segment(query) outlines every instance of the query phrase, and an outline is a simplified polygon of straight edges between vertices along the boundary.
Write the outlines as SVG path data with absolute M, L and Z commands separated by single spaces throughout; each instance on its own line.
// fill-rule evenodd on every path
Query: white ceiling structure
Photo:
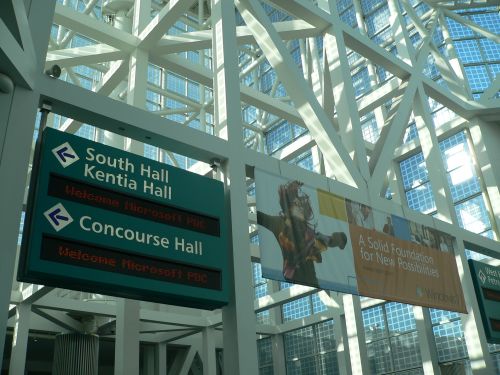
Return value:
M 205 357 L 207 331 L 215 338 L 213 344 L 236 358 L 225 373 L 255 374 L 255 350 L 247 347 L 259 335 L 278 334 L 343 315 L 346 302 L 356 307 L 356 301 L 322 291 L 319 296 L 328 307 L 327 311 L 303 319 L 274 325 L 255 324 L 255 314 L 317 292 L 314 288 L 297 285 L 254 300 L 250 259 L 259 260 L 259 248 L 246 240 L 255 233 L 255 200 L 247 195 L 247 188 L 253 181 L 253 167 L 305 181 L 312 185 L 363 202 L 384 211 L 405 216 L 416 222 L 433 225 L 456 236 L 462 243 L 500 259 L 498 232 L 500 225 L 500 162 L 495 148 L 500 120 L 500 75 L 476 98 L 446 29 L 446 19 L 452 19 L 495 43 L 500 43 L 500 36 L 456 13 L 456 9 L 497 6 L 499 1 L 426 1 L 430 10 L 418 15 L 409 0 L 389 0 L 391 37 L 380 45 L 369 38 L 358 1 L 354 0 L 357 29 L 345 24 L 334 0 L 265 0 L 265 7 L 259 0 L 96 0 L 64 1 L 45 7 L 35 2 L 11 0 L 2 3 L 0 72 L 10 77 L 15 84 L 36 93 L 33 102 L 50 105 L 52 113 L 67 118 L 59 121 L 61 130 L 74 133 L 89 123 L 115 140 L 124 135 L 133 141 L 120 143 L 127 150 L 144 154 L 144 142 L 164 150 L 163 159 L 198 173 L 226 180 L 232 222 L 232 259 L 237 273 L 233 288 L 236 293 L 228 309 L 208 311 L 142 302 L 138 308 L 140 342 L 189 345 Z M 16 306 L 31 305 L 30 329 L 40 334 L 52 335 L 59 332 L 92 332 L 114 339 L 123 302 L 107 296 L 13 282 L 8 327 L 16 326 Z M 460 129 L 466 129 L 471 133 L 497 241 L 459 228 L 437 142 Z M 399 161 L 418 152 L 424 153 L 437 207 L 435 218 L 408 209 L 398 170 Z M 272 155 L 266 155 L 265 136 L 284 119 L 307 132 Z M 360 66 L 368 67 L 371 89 L 359 96 L 351 78 Z M 451 117 L 437 128 L 433 123 L 429 98 L 447 108 Z M 368 140 L 362 133 L 362 117 L 374 113 L 380 136 Z M 258 84 L 261 65 L 268 64 L 276 74 L 270 90 L 263 92 Z M 293 161 L 307 150 L 316 155 L 313 173 L 294 165 Z M 36 58 L 42 54 L 44 70 L 56 64 L 62 68 L 61 79 L 55 80 L 43 74 Z M 417 122 L 418 138 L 403 144 L 403 137 L 412 118 Z M 165 84 L 168 74 L 184 79 L 186 86 L 177 91 Z M 442 78 L 438 83 L 428 75 L 428 62 L 433 60 Z M 164 77 L 157 84 L 147 77 L 151 66 Z M 252 123 L 240 114 L 247 106 L 255 109 Z M 300 69 L 289 50 L 299 43 Z M 438 27 L 444 36 L 444 50 L 433 37 Z M 376 71 L 382 67 L 390 78 L 380 83 Z M 270 20 L 270 9 L 276 9 L 286 19 Z M 74 36 L 85 38 L 86 45 L 74 47 Z M 221 168 L 214 172 L 210 165 L 215 158 L 221 161 Z M 409 36 L 419 33 L 422 41 L 414 46 Z M 53 24 L 46 54 L 48 18 Z M 188 80 L 198 92 L 195 96 L 189 91 Z M 147 99 L 153 97 L 158 106 L 152 108 Z M 85 75 L 83 67 L 89 67 L 93 78 Z M 186 166 L 179 155 L 192 159 Z M 470 288 L 470 280 L 465 280 L 464 289 Z M 37 35 L 36 26 L 46 31 Z M 364 301 L 363 306 L 378 302 Z

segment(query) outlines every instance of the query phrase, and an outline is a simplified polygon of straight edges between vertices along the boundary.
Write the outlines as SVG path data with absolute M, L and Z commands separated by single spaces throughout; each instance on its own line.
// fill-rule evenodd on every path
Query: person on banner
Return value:
M 445 252 L 449 252 L 450 250 L 450 248 L 446 242 L 444 236 L 440 236 L 440 242 L 439 247 L 441 251 Z
M 392 223 L 392 220 L 390 216 L 387 216 L 386 218 L 386 222 L 383 227 L 383 232 L 389 235 L 394 236 L 395 236 L 395 232 L 394 227 Z
M 347 235 L 342 232 L 335 232 L 330 235 L 326 235 L 316 231 L 316 224 L 313 224 L 314 215 L 309 198 L 301 189 L 302 183 L 298 181 L 292 181 L 278 187 L 278 193 L 281 212 L 275 216 L 266 214 L 260 211 L 257 212 L 257 223 L 271 231 L 277 240 L 282 252 L 283 262 L 283 277 L 290 282 L 318 286 L 314 262 L 322 263 L 322 253 L 330 247 L 337 247 L 343 250 L 347 243 Z
M 365 204 L 359 204 L 357 210 L 354 210 L 354 223 L 357 225 L 367 229 L 374 229 L 375 225 L 374 226 L 374 221 L 372 209 L 371 207 Z
M 373 211 L 370 206 L 346 199 L 345 201 L 348 220 L 349 224 L 353 224 L 366 229 L 375 229 L 375 224 L 374 220 Z

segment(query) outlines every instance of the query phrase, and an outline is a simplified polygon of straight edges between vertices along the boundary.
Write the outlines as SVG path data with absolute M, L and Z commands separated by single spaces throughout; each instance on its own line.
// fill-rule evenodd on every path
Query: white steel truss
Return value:
M 26 306 L 31 306 L 30 328 L 43 333 L 90 331 L 117 339 L 123 349 L 117 354 L 123 374 L 134 369 L 136 357 L 124 340 L 126 319 L 136 323 L 130 340 L 190 345 L 187 363 L 175 365 L 186 374 L 197 352 L 207 366 L 207 374 L 215 373 L 214 347 L 224 347 L 226 374 L 258 374 L 255 338 L 275 335 L 344 315 L 356 337 L 342 337 L 348 344 L 353 373 L 369 373 L 360 309 L 381 301 L 360 301 L 355 297 L 319 292 L 328 310 L 306 319 L 272 325 L 255 324 L 255 314 L 266 310 L 277 311 L 282 304 L 316 293 L 316 289 L 297 285 L 255 300 L 250 262 L 259 258 L 258 246 L 250 245 L 249 236 L 255 234 L 255 201 L 246 194 L 256 167 L 285 177 L 306 180 L 311 185 L 366 203 L 377 209 L 405 216 L 416 222 L 433 225 L 456 236 L 461 253 L 456 255 L 470 314 L 462 316 L 472 368 L 478 374 L 487 374 L 492 367 L 465 258 L 465 247 L 500 259 L 500 162 L 497 149 L 500 144 L 500 73 L 479 92 L 469 80 L 448 29 L 448 19 L 492 43 L 500 44 L 500 36 L 456 11 L 497 6 L 499 1 L 423 1 L 428 10 L 418 14 L 413 0 L 389 0 L 389 37 L 377 41 L 365 21 L 359 0 L 352 0 L 354 20 L 350 26 L 336 0 L 61 0 L 6 1 L 0 7 L 0 73 L 13 81 L 18 99 L 30 104 L 49 104 L 53 115 L 64 117 L 59 129 L 76 134 L 85 123 L 96 127 L 96 139 L 143 155 L 148 144 L 156 147 L 157 159 L 226 181 L 232 225 L 233 298 L 228 308 L 212 312 L 149 303 L 132 304 L 104 296 L 31 285 L 11 284 L 16 251 L 17 223 L 10 225 L 10 240 L 1 243 L 9 254 L 0 283 L 10 287 L 0 295 L 1 308 L 9 309 L 8 327 L 17 327 L 16 321 L 26 315 Z M 453 133 L 466 130 L 476 157 L 475 164 L 491 224 L 490 239 L 460 228 L 438 143 Z M 398 162 L 421 151 L 428 168 L 436 209 L 434 218 L 410 209 L 402 185 Z M 17 151 L 7 142 L 1 148 L 0 178 L 12 178 L 13 189 L 24 188 L 28 156 L 11 163 L 8 155 Z M 3 117 L 1 143 L 23 139 L 19 150 L 30 150 L 32 127 L 19 134 L 12 130 L 11 122 L 35 118 L 15 107 Z M 283 122 L 291 123 L 300 134 L 277 151 L 266 149 L 266 137 Z M 425 374 L 437 371 L 435 355 L 428 349 L 429 333 L 424 323 L 420 329 Z M 19 218 L 24 196 L 14 193 L 0 197 L 9 218 Z M 371 139 L 363 134 L 363 119 L 373 114 L 379 134 Z M 311 152 L 314 163 L 312 171 L 303 170 L 293 162 L 305 152 Z M 353 77 L 366 67 L 367 86 L 361 95 Z M 439 104 L 450 115 L 437 127 L 432 105 Z M 418 138 L 403 143 L 410 122 L 415 121 Z M 56 65 L 63 69 L 58 81 L 41 72 Z M 210 166 L 216 158 L 222 167 L 214 172 Z M 349 362 L 344 355 L 338 362 L 344 366 Z M 500 65 L 500 55 L 488 61 Z M 415 308 L 415 314 L 425 315 L 422 308 Z M 15 352 L 16 364 L 24 357 Z M 377 74 L 383 69 L 386 80 Z M 434 66 L 436 77 L 428 73 Z

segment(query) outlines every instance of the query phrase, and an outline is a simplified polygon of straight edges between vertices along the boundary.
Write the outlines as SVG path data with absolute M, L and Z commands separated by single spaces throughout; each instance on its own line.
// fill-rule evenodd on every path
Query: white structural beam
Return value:
M 468 9 L 474 10 L 478 8 L 490 7 L 491 6 L 499 5 L 499 0 L 472 0 L 466 3 L 458 1 L 451 1 L 453 2 L 448 1 L 438 0 L 430 0 L 427 2 L 433 6 L 445 8 L 449 10 L 470 10 Z
M 162 375 L 167 373 L 167 344 L 165 343 L 158 343 L 156 346 L 156 362 L 155 366 L 157 373 L 158 374 L 162 374 Z
M 240 97 L 242 101 L 279 117 L 300 125 L 305 123 L 295 108 L 275 98 L 271 97 L 252 88 L 240 85 Z M 157 56 L 153 53 L 150 57 L 151 62 L 159 66 L 165 67 L 168 70 L 191 79 L 207 87 L 213 87 L 212 79 L 213 73 L 208 69 L 200 66 L 180 57 L 175 55 L 161 56 Z
M 36 49 L 34 42 L 38 40 L 32 36 L 30 22 L 33 16 L 31 9 L 27 8 L 29 4 L 25 2 L 13 1 L 9 0 L 12 5 L 12 15 L 16 20 L 10 20 L 11 25 L 15 25 L 16 33 L 19 38 L 20 45 L 25 53 L 26 58 L 30 58 L 34 59 L 31 61 L 33 68 L 35 68 L 34 64 L 39 62 Z M 47 14 L 51 14 L 53 11 L 53 3 L 47 3 Z M 4 20 L 0 21 L 3 25 Z M 30 20 L 27 16 L 30 15 Z M 44 50 L 47 47 L 43 46 Z
M 132 24 L 129 26 L 125 23 L 121 24 L 119 28 L 130 33 L 142 40 L 139 44 L 130 54 L 126 95 L 126 100 L 127 104 L 146 110 L 147 83 L 149 59 L 149 53 L 147 48 L 143 48 L 141 44 L 144 40 L 138 34 L 147 27 L 148 23 L 151 24 L 150 18 L 151 2 L 150 0 L 136 1 L 133 10 Z M 116 134 L 105 133 L 105 137 L 109 144 L 122 146 L 124 150 L 140 155 L 144 155 L 144 144 L 128 137 L 124 139 Z
M 282 310 L 279 308 L 269 310 L 270 321 L 274 323 L 272 328 L 276 328 L 276 333 L 271 334 L 272 351 L 272 355 L 273 371 L 275 375 L 286 375 L 286 363 L 284 343 L 284 335 L 279 332 L 277 328 L 283 323 L 283 319 Z M 267 287 L 269 292 L 272 293 L 279 291 L 279 282 L 274 280 L 267 280 Z M 260 332 L 260 326 L 256 329 Z
M 496 95 L 500 90 L 500 75 L 497 75 L 495 79 L 493 81 L 488 89 L 484 91 L 484 92 L 481 96 L 480 102 L 485 103 L 489 100 L 494 99 Z
M 193 326 L 188 328 L 179 326 L 175 324 L 169 324 L 167 320 L 160 322 L 145 322 L 141 320 L 140 332 L 143 333 L 166 332 L 184 332 L 188 330 L 199 331 L 203 328 L 209 326 L 208 324 L 205 324 L 204 327 L 199 327 Z M 142 311 L 145 309 L 141 309 L 141 313 Z
M 439 22 L 441 26 L 443 38 L 445 43 L 446 53 L 448 57 L 446 60 L 458 78 L 459 84 L 462 83 L 467 94 L 470 99 L 472 96 L 470 86 L 466 76 L 464 68 L 460 60 L 457 55 L 456 51 L 454 47 L 453 40 L 448 27 L 448 25 L 442 11 L 439 14 Z
M 388 182 L 387 173 L 390 168 L 396 147 L 401 143 L 405 131 L 413 108 L 413 103 L 418 84 L 417 79 L 410 79 L 406 86 L 406 89 L 399 102 L 394 109 L 394 113 L 388 118 L 387 122 L 382 129 L 380 136 L 371 155 L 369 164 L 372 175 L 370 182 L 370 188 L 374 197 L 383 196 Z
M 349 348 L 349 352 L 352 374 L 361 375 L 370 373 L 370 368 L 368 360 L 363 320 L 359 296 L 349 295 L 343 295 L 343 302 L 345 317 L 345 323 L 347 328 L 348 336 L 347 340 Z
M 26 303 L 33 303 L 37 300 L 41 298 L 52 291 L 54 288 L 36 284 L 26 284 L 27 285 L 26 287 L 22 289 L 21 293 L 22 297 L 22 301 Z
M 229 228 L 229 269 L 230 299 L 228 305 L 222 309 L 224 349 L 224 373 L 232 374 L 249 375 L 258 373 L 257 354 L 255 343 L 255 318 L 253 310 L 253 291 L 248 287 L 252 282 L 251 265 L 249 251 L 246 193 L 246 180 L 245 167 L 241 151 L 244 147 L 242 134 L 243 134 L 237 49 L 235 10 L 233 0 L 211 0 L 212 12 L 211 16 L 213 35 L 213 77 L 216 131 L 219 136 L 230 140 L 229 161 L 222 166 L 226 190 L 227 216 L 231 221 Z
M 89 123 L 100 128 L 138 140 L 150 140 L 154 138 L 155 145 L 193 158 L 202 161 L 209 162 L 212 158 L 216 157 L 222 160 L 227 157 L 228 144 L 219 138 L 208 135 L 188 127 L 179 127 L 179 124 L 172 121 L 147 112 L 141 109 L 130 106 L 125 103 L 100 95 L 59 80 L 54 80 L 43 75 L 38 82 L 38 88 L 41 92 L 42 97 L 50 100 L 54 112 L 59 114 Z
M 54 21 L 66 27 L 78 29 L 84 34 L 100 42 L 108 44 L 123 51 L 132 51 L 139 43 L 139 39 L 128 33 L 123 32 L 103 23 L 61 5 L 57 5 Z M 399 60 L 387 51 L 376 45 L 367 37 L 351 29 L 346 25 L 341 23 L 333 26 L 342 29 L 347 46 L 368 58 L 375 63 L 383 66 L 398 77 L 404 79 L 408 77 L 412 68 Z M 492 111 L 498 115 L 497 107 L 480 107 L 473 102 L 464 103 L 456 98 L 443 88 L 429 80 L 424 80 L 424 86 L 428 94 L 438 101 L 445 100 L 452 110 L 462 115 L 468 116 L 470 110 L 475 110 L 474 114 L 480 111 L 486 115 Z M 318 32 L 327 26 L 331 20 L 329 15 L 318 8 L 304 13 L 303 18 L 307 23 L 316 27 Z M 305 2 L 301 2 L 289 1 L 289 5 L 286 9 L 293 14 L 292 10 L 310 7 Z M 315 19 L 322 19 L 320 23 L 311 23 Z M 308 18 L 308 14 L 313 14 L 312 20 Z M 154 47 L 150 53 L 155 54 Z
M 187 330 L 169 331 L 164 332 L 161 330 L 150 333 L 141 333 L 140 338 L 141 342 L 145 342 L 158 343 L 162 342 L 167 343 L 178 343 L 182 339 L 195 335 L 201 332 L 201 329 L 195 329 L 189 330 L 185 329 Z
M 99 94 L 107 96 L 111 94 L 114 89 L 123 81 L 126 76 L 128 65 L 128 59 L 123 60 L 115 62 L 111 66 L 109 70 L 105 73 L 95 91 Z
M 341 293 L 336 292 L 321 291 L 319 295 L 322 301 L 327 305 L 329 309 L 332 309 L 334 335 L 336 344 L 336 354 L 338 363 L 339 373 L 341 375 L 348 375 L 351 368 L 348 347 L 348 335 L 345 328 L 345 314 L 343 304 L 343 298 Z
M 96 90 L 96 93 L 107 96 L 111 94 L 114 89 L 121 83 L 126 76 L 128 71 L 128 59 L 113 63 L 108 71 L 102 78 L 99 85 Z M 73 119 L 69 118 L 61 125 L 60 130 L 65 132 L 74 133 L 79 129 L 82 124 L 82 122 Z
M 123 299 L 119 298 L 116 303 L 116 314 L 115 365 L 114 371 L 115 375 L 130 375 L 139 373 L 140 302 L 136 300 Z M 145 37 L 138 37 L 139 33 L 145 26 L 149 19 L 150 1 L 136 1 L 133 11 L 133 22 L 130 30 L 125 30 L 141 40 L 138 46 L 131 51 L 129 62 L 127 92 L 127 104 L 146 110 L 146 94 L 148 70 L 148 51 L 140 47 L 145 38 L 156 36 L 157 29 L 153 28 Z M 113 134 L 109 139 L 111 144 L 122 145 L 123 149 L 143 156 L 144 144 L 129 139 L 124 143 L 119 135 Z
M 64 29 L 66 28 L 60 28 L 58 31 L 58 35 L 56 41 L 54 41 L 54 45 L 60 48 L 64 48 L 65 47 L 70 43 L 74 36 L 76 32 L 75 30 L 70 30 Z M 89 0 L 85 6 L 85 7 L 81 13 L 83 14 L 90 15 L 95 15 L 92 12 L 98 0 Z M 62 32 L 66 30 L 65 34 Z
M 424 375 L 432 375 L 440 372 L 436 344 L 434 337 L 429 309 L 419 306 L 414 306 L 413 311 L 415 319 L 416 329 L 419 340 L 419 345 L 422 361 L 422 367 Z
M 132 25 L 132 29 L 131 31 L 132 35 L 140 37 L 140 35 L 147 26 L 151 24 L 152 0 L 140 0 L 135 2 L 133 9 Z
M 291 160 L 298 156 L 302 154 L 316 145 L 314 140 L 309 133 L 303 135 L 292 143 L 276 151 L 273 156 L 280 160 L 285 161 Z
M 328 33 L 328 27 L 333 27 L 341 30 L 344 34 L 345 41 L 347 46 L 376 63 L 383 66 L 392 73 L 402 79 L 406 79 L 412 67 L 399 60 L 386 50 L 375 44 L 366 36 L 351 28 L 343 22 L 341 22 L 333 25 L 331 15 L 325 11 L 317 7 L 311 6 L 310 2 L 303 0 L 271 0 L 271 2 L 292 15 L 307 22 Z
M 139 329 L 140 325 L 139 318 L 139 301 L 126 299 L 120 299 L 117 301 L 116 324 L 115 352 L 115 358 L 114 375 L 137 375 L 139 372 Z
M 45 64 L 46 68 L 56 64 L 63 68 L 80 65 L 89 65 L 97 63 L 122 59 L 126 57 L 128 53 L 102 43 L 93 45 L 57 50 L 52 50 L 48 52 Z
M 338 29 L 331 27 L 328 34 L 325 35 L 324 42 L 324 47 L 327 57 L 328 69 L 333 88 L 333 93 L 340 131 L 341 138 L 349 153 L 354 160 L 365 181 L 369 180 L 370 173 L 368 168 L 367 157 L 361 126 L 361 123 L 355 96 L 343 33 Z M 336 3 L 331 1 L 324 5 L 329 11 L 333 19 L 334 24 L 341 22 L 337 9 Z
M 472 277 L 465 254 L 465 248 L 462 241 L 458 241 L 458 247 L 455 254 L 457 263 L 457 267 L 464 293 L 464 297 L 467 308 L 467 314 L 460 314 L 465 342 L 470 363 L 473 374 L 482 375 L 490 375 L 494 366 L 492 358 L 489 352 L 489 346 L 487 341 L 480 310 L 474 289 Z
M 23 2 L 8 0 L 11 11 L 0 19 L 0 49 L 0 64 L 2 73 L 10 77 L 15 83 L 27 88 L 32 88 L 36 71 L 36 64 L 39 60 L 36 54 L 34 42 L 30 30 L 30 26 L 28 20 L 28 13 Z M 49 13 L 53 10 L 53 3 L 49 3 L 47 9 Z M 10 25 L 16 35 L 12 34 L 5 21 Z
M 364 35 L 351 29 L 345 24 L 341 23 L 340 25 L 335 25 L 333 26 L 341 28 L 344 35 L 344 39 L 347 47 L 355 51 L 365 57 L 374 64 L 380 65 L 400 79 L 405 80 L 407 79 L 413 70 L 412 67 L 397 58 L 383 48 L 375 44 L 371 39 Z
M 473 119 L 469 125 L 471 140 L 474 146 L 478 171 L 481 177 L 482 187 L 487 193 L 489 203 L 488 205 L 491 213 L 490 218 L 493 227 L 498 232 L 500 228 L 500 155 L 498 151 L 500 145 L 500 128 L 497 123 L 487 123 L 478 119 Z
M 143 322 L 160 323 L 171 322 L 170 324 L 180 327 L 196 327 L 200 328 L 210 326 L 210 324 L 206 317 L 199 316 L 193 315 L 162 311 L 157 311 L 141 309 L 140 316 L 140 320 Z
M 83 324 L 79 321 L 70 317 L 66 312 L 59 311 L 55 310 L 47 310 L 33 307 L 32 312 L 61 327 L 62 331 L 79 332 L 84 332 L 84 328 Z
M 422 84 L 427 95 L 445 106 L 465 119 L 471 119 L 474 117 L 490 117 L 496 120 L 500 115 L 500 108 L 494 103 L 482 103 L 474 101 L 463 101 L 449 92 L 444 91 L 442 87 L 437 83 L 429 78 L 422 78 Z
M 0 229 L 0 248 L 2 248 L 2 260 L 0 264 L 0 311 L 4 311 L 0 321 L 6 322 L 9 310 L 12 284 L 14 276 L 21 211 L 24 204 L 26 180 L 32 143 L 34 126 L 36 118 L 36 111 L 39 101 L 38 93 L 26 88 L 37 81 L 36 76 L 37 72 L 42 70 L 41 62 L 45 56 L 50 32 L 50 20 L 56 1 L 45 2 L 32 2 L 28 13 L 23 9 L 17 7 L 24 7 L 24 2 L 16 2 L 11 5 L 15 8 L 16 20 L 10 20 L 16 25 L 24 28 L 21 34 L 30 33 L 33 40 L 32 46 L 26 45 L 27 52 L 33 47 L 34 56 L 22 53 L 19 46 L 3 21 L 0 22 L 0 62 L 8 61 L 8 65 L 2 67 L 8 68 L 14 84 L 13 91 L 8 93 L 0 93 L 0 181 L 9 183 L 2 183 L 2 194 L 0 194 L 0 207 L 2 207 L 2 219 Z M 3 353 L 6 329 L 6 325 L 2 323 L 0 327 L 0 353 Z M 17 22 L 20 16 L 23 23 Z M 18 8 L 24 15 L 17 13 Z
M 333 309 L 329 309 L 321 313 L 312 315 L 301 319 L 288 321 L 278 326 L 278 332 L 284 333 L 297 330 L 303 328 L 318 324 L 332 319 L 334 315 Z
M 154 44 L 160 40 L 161 38 L 175 23 L 193 4 L 197 0 L 170 0 L 139 34 L 138 37 L 140 40 L 138 47 L 142 49 L 148 49 L 152 48 Z
M 125 52 L 131 52 L 139 44 L 140 39 L 125 31 L 117 29 L 112 26 L 99 21 L 81 13 L 75 11 L 66 6 L 57 3 L 56 7 L 53 22 L 72 30 L 78 30 L 79 33 L 92 39 L 118 49 Z
M 143 356 L 142 364 L 140 370 L 140 374 L 145 375 L 156 375 L 155 372 L 155 357 L 156 347 L 151 345 L 146 345 L 148 346 L 144 346 L 142 350 Z
M 4 20 L 0 19 L 0 35 L 3 35 L 0 39 L 0 61 L 2 65 L 3 73 L 8 75 L 13 81 L 25 87 L 31 88 L 33 84 L 33 69 L 32 62 L 25 58 L 26 56 L 24 51 L 3 21 Z
M 500 35 L 488 30 L 465 18 L 456 13 L 446 9 L 443 10 L 444 15 L 456 21 L 461 24 L 470 28 L 477 33 L 495 42 L 496 43 L 500 43 Z
M 454 69 L 452 64 L 449 60 L 449 58 L 445 58 L 434 45 L 431 48 L 432 55 L 434 58 L 435 64 L 438 69 L 451 92 L 456 96 L 464 100 L 468 100 L 468 85 L 465 81 L 460 69 L 457 74 Z
M 150 49 L 152 53 L 159 55 L 175 53 L 194 50 L 209 49 L 211 45 L 211 32 L 207 29 L 198 31 L 182 33 L 177 35 L 165 35 L 157 42 Z M 317 28 L 302 20 L 293 20 L 274 23 L 277 31 L 283 40 L 288 40 L 300 38 L 310 37 L 318 35 L 321 31 Z M 145 49 L 140 43 L 138 39 L 127 38 L 123 32 L 117 32 L 122 38 L 109 39 L 104 36 L 105 31 L 97 31 L 92 29 L 91 33 L 94 35 L 94 39 L 102 42 L 110 47 L 113 46 L 123 52 L 130 52 L 138 45 Z M 68 15 L 63 12 L 58 14 L 56 20 L 66 27 L 72 27 L 79 29 L 78 25 L 82 24 L 87 19 L 85 15 L 70 10 Z M 246 26 L 237 26 L 237 41 L 238 45 L 249 44 L 255 43 L 255 39 Z M 59 12 L 67 8 L 63 6 L 58 6 L 57 11 Z M 120 48 L 118 47 L 125 44 L 126 48 Z M 108 28 L 113 29 L 110 25 L 104 25 Z
M 12 342 L 12 347 L 9 368 L 9 375 L 24 375 L 26 372 L 26 360 L 28 345 L 29 334 L 31 315 L 31 304 L 27 303 L 22 303 L 17 306 L 14 330 Z
M 418 88 L 422 81 L 423 76 L 422 72 L 427 60 L 432 40 L 433 31 L 437 24 L 434 23 L 428 35 L 423 38 L 422 46 L 418 52 L 413 74 L 406 83 L 406 89 L 401 99 L 398 103 L 393 103 L 392 113 L 388 118 L 385 125 L 382 129 L 380 137 L 371 156 L 369 164 L 372 172 L 371 185 L 371 191 L 376 197 L 383 196 L 388 184 L 388 176 L 387 172 L 390 168 L 396 147 L 401 143 L 404 133 L 407 127 L 412 110 L 415 96 Z
M 127 92 L 127 104 L 146 110 L 146 100 L 147 82 L 146 78 L 148 73 L 148 52 L 138 48 L 131 53 L 129 63 L 128 87 Z
M 315 26 L 319 29 L 322 30 L 330 26 L 331 26 L 331 19 L 329 14 L 323 10 L 317 7 L 311 5 L 310 1 L 304 0 L 270 0 L 270 2 L 286 12 Z
M 216 362 L 216 356 L 215 337 L 216 333 L 214 328 L 208 327 L 202 330 L 202 351 L 201 355 L 203 364 L 203 375 L 217 375 Z
M 312 135 L 326 160 L 335 174 L 336 179 L 350 185 L 360 188 L 364 186 L 363 178 L 350 157 L 326 114 L 318 102 L 311 89 L 304 80 L 288 51 L 258 2 L 251 0 L 235 1 L 244 20 L 251 30 L 258 43 L 283 84 Z
M 485 104 L 469 101 L 465 102 L 448 91 L 430 79 L 422 77 L 425 90 L 427 94 L 438 102 L 442 103 L 458 114 L 465 118 L 471 118 L 478 115 L 483 116 L 491 116 L 500 115 L 500 111 L 497 105 Z M 376 55 L 381 60 L 376 63 L 382 66 L 389 66 L 388 70 L 395 74 L 399 78 L 408 79 L 414 69 L 399 61 L 391 54 L 380 47 L 374 45 L 370 39 L 354 31 L 345 29 L 344 34 L 346 46 L 352 49 L 358 47 L 360 53 L 371 59 Z M 211 74 L 209 70 L 176 55 L 156 56 L 154 49 L 149 56 L 152 62 L 176 73 L 188 77 L 210 88 Z M 296 109 L 288 105 L 246 86 L 241 86 L 241 100 L 295 123 L 300 124 L 304 122 L 298 114 Z M 365 109 L 360 105 L 360 115 L 364 114 L 368 109 L 377 106 L 380 100 Z M 349 40 L 357 42 L 349 45 Z M 395 77 L 391 82 L 398 82 Z M 420 74 L 422 71 L 414 70 Z M 386 87 L 387 83 L 380 87 Z
M 211 42 L 212 34 L 210 30 L 202 30 L 192 32 L 182 33 L 178 35 L 165 35 L 154 47 L 154 53 L 159 55 L 175 53 L 193 50 L 207 49 L 211 48 Z M 273 24 L 283 40 L 290 40 L 317 36 L 321 32 L 317 28 L 302 20 L 292 20 L 290 21 L 277 22 Z M 256 44 L 255 39 L 247 26 L 238 26 L 236 29 L 237 45 L 252 44 Z
M 286 365 L 285 352 L 284 339 L 282 334 L 276 334 L 271 336 L 272 344 L 272 350 L 273 372 L 274 375 L 286 375 Z
M 111 30 L 117 30 L 110 26 L 97 21 L 85 15 L 71 10 L 66 7 L 59 5 L 56 8 L 55 21 L 67 27 L 85 31 L 87 27 L 91 37 L 99 41 L 110 45 L 123 51 L 132 51 L 139 43 L 139 39 L 127 33 L 118 30 L 112 33 Z M 394 74 L 400 78 L 407 78 L 412 70 L 410 67 L 397 59 L 384 49 L 375 45 L 369 38 L 354 31 L 342 23 L 334 26 L 337 28 L 341 28 L 344 35 L 347 46 L 364 55 L 376 63 L 385 67 Z M 428 95 L 440 102 L 445 101 L 450 108 L 461 115 L 470 113 L 470 110 L 475 109 L 474 113 L 488 115 L 499 114 L 495 108 L 477 106 L 474 102 L 466 102 L 456 99 L 440 86 L 429 80 L 424 80 L 424 86 Z M 329 16 L 324 12 L 317 13 L 314 9 L 316 16 L 326 21 Z M 191 72 L 185 72 L 183 75 L 189 76 Z M 318 31 L 322 29 L 317 24 L 316 26 Z M 150 53 L 155 54 L 154 47 Z M 324 21 L 321 27 L 325 27 Z M 295 8 L 293 5 L 290 10 Z
M 428 100 L 424 93 L 422 85 L 419 85 L 415 96 L 414 107 L 414 115 L 422 151 L 425 160 L 428 167 L 429 178 L 436 206 L 438 211 L 436 217 L 443 221 L 458 224 L 457 216 L 453 206 L 452 196 L 447 178 L 446 169 L 441 154 L 437 137 L 434 129 L 434 125 L 430 111 Z
M 402 95 L 404 91 L 405 87 L 401 85 L 401 81 L 397 77 L 393 77 L 386 82 L 382 85 L 376 88 L 362 97 L 358 99 L 357 103 L 359 110 L 359 115 L 363 116 L 373 111 L 377 108 L 381 106 L 391 99 L 396 98 Z
M 465 130 L 468 126 L 468 122 L 460 117 L 457 117 L 452 120 L 442 125 L 435 129 L 438 140 L 444 139 L 450 136 L 459 131 Z M 420 143 L 418 139 L 414 139 L 401 145 L 396 149 L 395 154 L 395 160 L 400 161 L 410 155 L 420 151 L 421 147 Z
M 64 298 L 51 296 L 47 296 L 33 303 L 33 308 L 52 310 L 56 310 L 74 313 L 85 313 L 98 316 L 114 317 L 116 314 L 116 309 L 115 305 L 107 304 L 99 302 L 84 301 L 70 298 Z
M 462 73 L 463 69 L 454 54 L 445 59 L 441 54 L 433 42 L 431 42 L 430 49 L 435 62 L 436 67 L 438 68 L 449 89 L 453 95 L 463 100 L 468 100 L 467 91 L 467 86 Z M 442 15 L 439 9 L 433 11 L 431 18 L 431 26 L 425 26 L 413 7 L 407 1 L 402 1 L 403 7 L 406 11 L 413 24 L 423 39 L 424 38 L 432 40 L 435 29 L 432 25 L 436 23 L 438 19 L 442 19 Z M 422 43 L 418 53 L 425 49 L 425 43 Z M 461 68 L 456 69 L 457 65 Z M 452 62 L 448 61 L 450 58 Z
M 301 117 L 296 108 L 268 95 L 246 86 L 240 86 L 241 98 L 243 102 L 261 109 L 266 112 L 270 113 L 287 120 L 295 124 L 305 126 L 304 119 Z
M 256 313 L 265 310 L 278 306 L 286 302 L 290 302 L 297 299 L 305 297 L 314 293 L 319 290 L 315 288 L 297 284 L 289 288 L 284 289 L 268 295 L 256 299 L 254 305 Z
M 188 375 L 189 372 L 196 354 L 198 353 L 197 347 L 191 346 L 190 346 L 185 356 L 181 366 L 178 372 L 175 372 L 181 375 Z
M 407 29 L 405 21 L 401 12 L 401 9 L 397 1 L 392 0 L 388 0 L 388 6 L 390 13 L 389 22 L 394 39 L 397 51 L 402 60 L 409 65 L 414 65 L 415 61 L 415 51 L 412 45 Z

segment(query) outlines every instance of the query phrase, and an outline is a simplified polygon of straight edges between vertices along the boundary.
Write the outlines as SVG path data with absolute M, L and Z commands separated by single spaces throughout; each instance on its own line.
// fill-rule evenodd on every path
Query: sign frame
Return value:
M 227 304 L 229 299 L 228 248 L 224 186 L 221 182 L 118 149 L 50 128 L 44 128 L 37 141 L 17 277 L 21 281 L 147 301 L 206 309 L 219 308 Z
M 482 320 L 486 338 L 488 343 L 496 344 L 500 344 L 500 267 L 493 266 L 483 262 L 470 259 L 468 261 L 472 279 Z M 492 280 L 496 280 L 496 284 L 492 283 Z

